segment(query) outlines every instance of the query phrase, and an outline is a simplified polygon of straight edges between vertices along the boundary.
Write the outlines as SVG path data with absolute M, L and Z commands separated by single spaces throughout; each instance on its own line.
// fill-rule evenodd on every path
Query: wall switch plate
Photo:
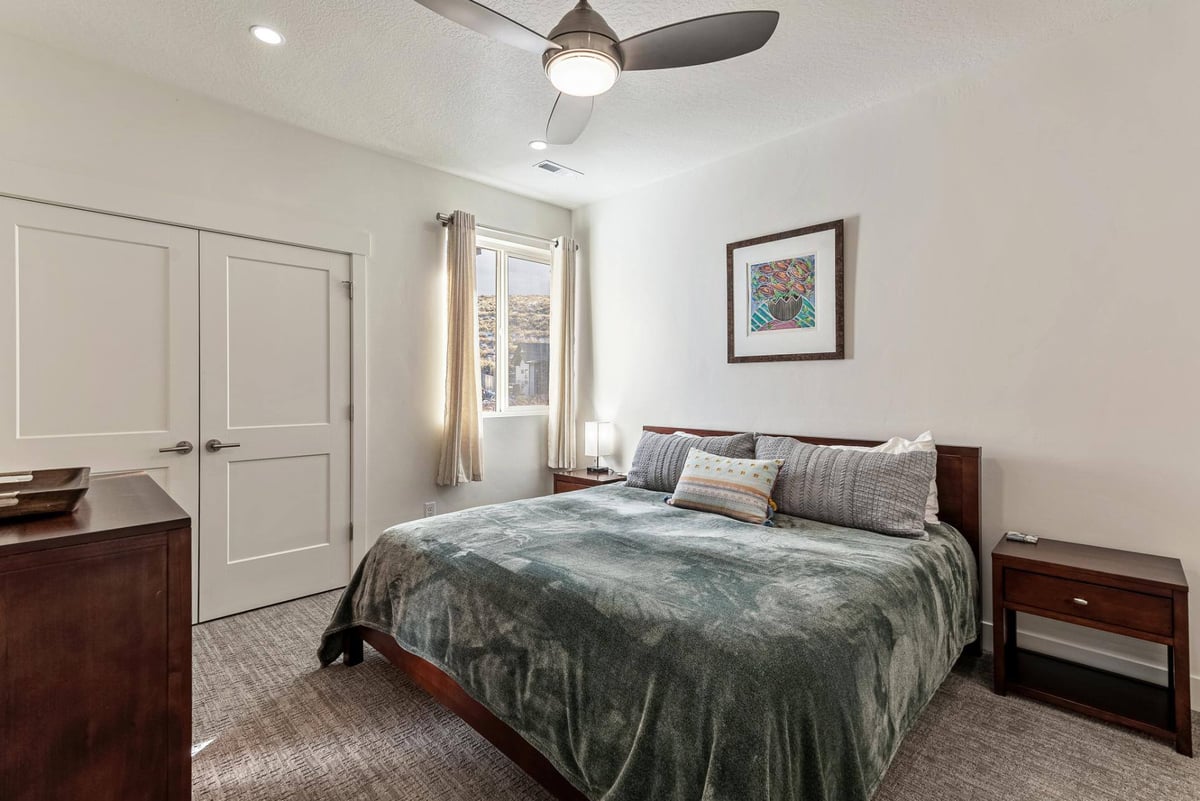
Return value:
M 433 501 L 424 503 L 424 517 L 431 517 L 437 515 L 437 504 Z

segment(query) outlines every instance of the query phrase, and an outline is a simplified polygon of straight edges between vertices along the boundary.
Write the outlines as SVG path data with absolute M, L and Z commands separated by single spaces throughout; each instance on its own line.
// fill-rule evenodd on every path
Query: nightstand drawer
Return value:
M 1011 568 L 1005 571 L 1004 586 L 1005 601 L 1065 615 L 1097 621 L 1134 630 L 1165 636 L 1172 635 L 1172 598 L 1049 576 Z
M 596 485 L 579 483 L 561 479 L 555 481 L 554 490 L 555 494 L 587 489 Z

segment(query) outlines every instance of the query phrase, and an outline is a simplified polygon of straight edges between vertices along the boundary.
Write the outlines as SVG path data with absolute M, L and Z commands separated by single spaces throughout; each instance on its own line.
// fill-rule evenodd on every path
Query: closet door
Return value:
M 206 620 L 345 585 L 350 573 L 350 299 L 342 282 L 350 279 L 349 256 L 204 232 L 200 239 L 201 305 L 201 439 L 200 618 Z
M 0 197 L 0 471 L 88 465 L 94 473 L 144 469 L 194 518 L 198 511 L 199 423 L 197 231 L 102 214 Z

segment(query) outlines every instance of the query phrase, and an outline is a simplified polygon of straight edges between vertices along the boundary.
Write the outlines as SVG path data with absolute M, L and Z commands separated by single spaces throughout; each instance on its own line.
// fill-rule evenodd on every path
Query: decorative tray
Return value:
M 75 467 L 0 473 L 0 519 L 8 519 L 26 516 L 73 512 L 89 489 L 90 467 Z

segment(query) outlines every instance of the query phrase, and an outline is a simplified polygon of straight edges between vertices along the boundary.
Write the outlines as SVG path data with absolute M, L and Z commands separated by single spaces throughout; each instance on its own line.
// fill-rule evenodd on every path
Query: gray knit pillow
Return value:
M 741 459 L 755 458 L 755 434 L 747 433 L 718 437 L 696 437 L 673 434 L 662 434 L 648 431 L 643 433 L 635 452 L 626 482 L 626 486 L 665 492 L 674 492 L 686 462 L 689 450 L 693 448 L 716 455 Z
M 924 527 L 924 512 L 930 484 L 936 474 L 936 452 L 913 452 L 897 454 L 843 450 L 813 445 L 789 438 L 760 436 L 756 441 L 755 459 L 784 459 L 773 494 L 780 512 L 798 517 L 908 538 L 927 538 Z

